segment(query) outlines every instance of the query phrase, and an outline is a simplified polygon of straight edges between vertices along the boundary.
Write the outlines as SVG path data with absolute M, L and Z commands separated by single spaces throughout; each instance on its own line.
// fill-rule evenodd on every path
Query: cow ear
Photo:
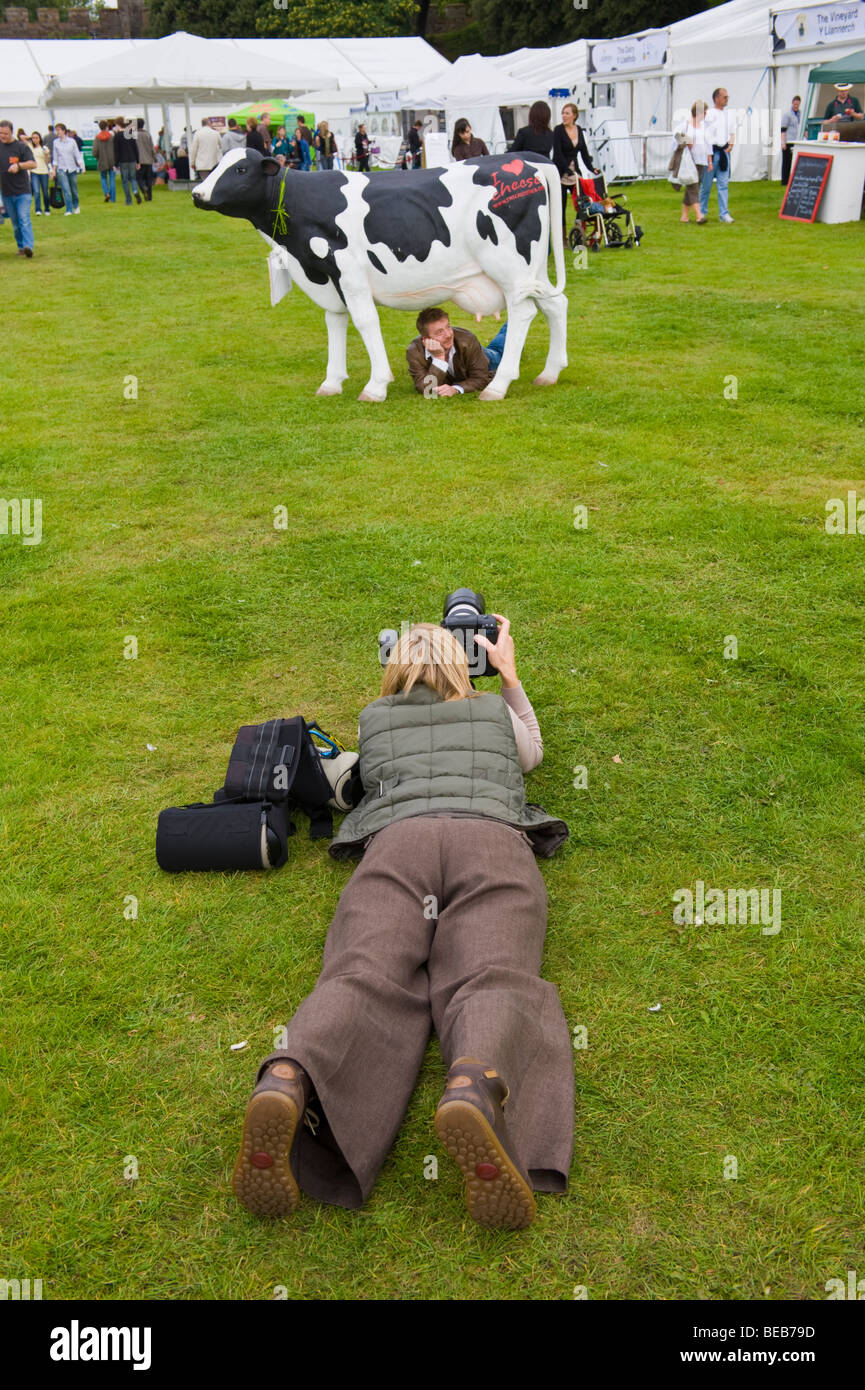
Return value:
M 274 158 L 266 155 L 261 162 L 261 168 L 264 173 L 268 175 L 272 175 L 278 172 L 281 167 L 278 161 Z

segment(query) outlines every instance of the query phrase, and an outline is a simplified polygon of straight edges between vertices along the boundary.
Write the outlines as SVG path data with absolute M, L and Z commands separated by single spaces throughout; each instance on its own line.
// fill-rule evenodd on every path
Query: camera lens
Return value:
M 467 588 L 460 588 L 447 595 L 444 604 L 444 618 L 453 623 L 461 621 L 472 622 L 484 612 L 484 599 L 482 595 Z

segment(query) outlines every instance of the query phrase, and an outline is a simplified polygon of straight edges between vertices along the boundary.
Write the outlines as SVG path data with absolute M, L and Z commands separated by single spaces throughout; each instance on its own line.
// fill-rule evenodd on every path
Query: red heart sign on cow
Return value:
M 523 170 L 524 166 L 523 161 L 516 159 L 508 163 L 502 164 L 502 170 L 517 175 Z

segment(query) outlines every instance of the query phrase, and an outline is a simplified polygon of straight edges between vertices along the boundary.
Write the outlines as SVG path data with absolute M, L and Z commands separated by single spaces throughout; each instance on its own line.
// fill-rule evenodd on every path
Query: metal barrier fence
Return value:
M 594 138 L 586 134 L 590 150 L 596 154 L 609 179 L 618 178 L 646 179 L 665 178 L 674 144 L 674 133 L 670 131 L 653 131 L 648 133 L 632 134 L 626 137 Z M 509 149 L 508 141 L 495 142 L 489 151 L 493 154 L 505 154 Z

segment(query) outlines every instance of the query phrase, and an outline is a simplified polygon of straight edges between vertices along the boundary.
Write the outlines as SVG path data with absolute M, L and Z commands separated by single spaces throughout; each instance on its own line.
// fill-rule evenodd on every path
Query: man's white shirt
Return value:
M 449 351 L 447 361 L 443 359 L 432 359 L 432 365 L 443 371 L 448 372 L 453 375 L 452 367 L 455 353 L 455 343 Z M 457 391 L 464 395 L 464 390 L 458 383 L 453 383 Z
M 735 123 L 732 112 L 727 108 L 721 109 L 713 106 L 707 111 L 704 121 L 707 139 L 710 145 L 726 146 L 735 132 Z

